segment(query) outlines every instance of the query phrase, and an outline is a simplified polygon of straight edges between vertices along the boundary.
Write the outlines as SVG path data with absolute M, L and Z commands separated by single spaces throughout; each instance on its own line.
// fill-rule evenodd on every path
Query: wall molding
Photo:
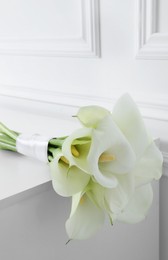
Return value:
M 137 0 L 137 10 L 138 14 L 137 15 L 138 19 L 137 38 L 136 59 L 168 59 L 168 33 L 161 33 L 157 32 L 157 1 L 159 0 Z
M 82 35 L 76 38 L 70 38 L 40 39 L 18 39 L 14 40 L 10 39 L 0 39 L 0 55 L 9 55 L 38 56 L 61 57 L 78 57 L 95 58 L 100 56 L 100 40 L 99 33 L 100 35 L 99 16 L 99 0 L 84 0 L 86 1 L 81 0 L 81 21 Z
M 58 92 L 53 90 L 37 89 L 23 86 L 5 85 L 0 84 L 0 94 L 1 100 L 4 96 L 4 98 L 9 99 L 10 97 L 10 102 L 6 100 L 6 104 L 10 105 L 16 101 L 15 107 L 22 106 L 24 101 L 24 107 L 31 110 L 29 103 L 30 102 L 34 103 L 33 109 L 36 110 L 35 107 L 38 103 L 38 109 L 44 110 L 45 106 L 45 113 L 47 113 L 47 108 L 46 110 L 45 104 L 49 106 L 50 105 L 55 106 L 53 105 L 61 106 L 65 108 L 65 113 L 70 114 L 74 108 L 78 108 L 81 106 L 91 105 L 91 104 L 103 106 L 111 110 L 115 102 L 123 93 L 115 91 L 114 97 L 109 97 L 91 96 L 83 94 L 68 93 Z M 139 93 L 130 93 L 137 103 L 140 109 L 143 116 L 147 118 L 164 121 L 168 122 L 168 95 L 157 94 L 152 94 L 152 100 L 150 93 Z

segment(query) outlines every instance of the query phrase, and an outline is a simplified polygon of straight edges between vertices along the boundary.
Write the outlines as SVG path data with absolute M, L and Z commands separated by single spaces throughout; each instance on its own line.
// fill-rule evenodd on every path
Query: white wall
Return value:
M 168 47 L 167 0 L 161 0 L 99 0 L 54 0 L 39 0 L 33 1 L 13 0 L 0 3 L 0 117 L 3 122 L 19 131 L 28 132 L 39 132 L 43 134 L 62 135 L 67 134 L 78 126 L 75 120 L 71 118 L 79 106 L 91 104 L 97 104 L 112 109 L 115 100 L 123 93 L 129 92 L 137 103 L 153 136 L 161 139 L 161 147 L 166 162 L 168 155 L 167 134 L 168 126 L 168 75 L 167 71 L 168 65 Z M 61 215 L 55 222 L 56 228 L 52 230 L 50 222 L 54 224 L 54 220 L 57 216 L 57 210 L 64 210 L 61 198 L 56 198 L 50 188 L 47 192 L 41 191 L 40 195 L 32 197 L 11 206 L 3 209 L 1 224 L 7 240 L 3 240 L 3 259 L 8 260 L 10 252 L 7 247 L 12 245 L 11 240 L 15 240 L 16 249 L 22 243 L 22 249 L 13 253 L 16 259 L 23 259 L 22 252 L 25 260 L 28 247 L 34 254 L 34 260 L 36 254 L 44 258 L 49 253 L 54 258 L 57 250 L 64 252 L 62 256 L 66 254 L 75 260 L 71 247 L 59 246 L 64 240 L 60 223 Z M 114 251 L 119 260 L 125 255 L 128 259 L 159 259 L 159 232 L 158 187 L 155 191 L 156 200 L 148 220 L 139 226 L 127 227 L 128 226 L 115 227 L 114 233 L 105 232 L 98 236 L 90 242 L 73 244 L 73 251 L 82 248 L 85 252 L 89 250 L 91 244 L 93 248 L 103 244 L 102 254 L 98 251 L 102 257 L 106 251 L 111 255 L 111 245 L 103 242 L 110 239 L 115 246 Z M 168 259 L 168 254 L 166 250 L 167 233 L 163 232 L 166 223 L 165 204 L 167 177 L 163 177 L 160 187 L 160 242 L 160 260 Z M 38 235 L 35 226 L 39 221 L 34 211 L 43 200 L 41 215 L 46 214 L 45 206 L 53 216 L 46 216 L 47 220 L 39 223 L 40 235 Z M 130 240 L 139 255 L 131 258 L 131 249 Z M 21 241 L 20 232 L 28 232 L 28 237 Z M 125 248 L 122 252 L 118 246 L 120 240 L 125 243 Z M 9 236 L 9 229 L 7 222 L 13 227 L 13 235 Z M 130 238 L 123 241 L 123 234 L 125 234 Z M 54 248 L 54 239 L 60 243 Z M 22 215 L 28 222 L 28 228 L 24 222 Z M 60 207 L 53 209 L 52 205 L 58 204 Z M 59 236 L 54 234 L 59 227 Z M 45 231 L 50 242 L 46 242 Z M 18 224 L 22 226 L 17 231 Z M 16 213 L 19 212 L 19 219 Z M 61 235 L 61 242 L 58 240 Z

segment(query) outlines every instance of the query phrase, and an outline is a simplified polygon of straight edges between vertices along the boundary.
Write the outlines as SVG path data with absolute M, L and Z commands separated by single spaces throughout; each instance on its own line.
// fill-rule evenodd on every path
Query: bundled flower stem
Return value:
M 0 149 L 3 150 L 8 150 L 10 151 L 17 152 L 16 143 L 16 141 L 20 133 L 14 131 L 8 128 L 2 123 L 0 121 Z M 48 160 L 49 162 L 53 160 L 54 156 L 55 149 L 62 148 L 63 143 L 66 137 L 61 137 L 63 138 L 54 138 L 50 140 L 49 139 L 48 146 Z
M 92 106 L 80 108 L 77 114 L 77 118 L 82 125 L 82 128 L 78 129 L 68 136 L 57 138 L 45 138 L 38 135 L 34 135 L 30 138 L 26 136 L 9 129 L 0 122 L 0 149 L 22 153 L 37 159 L 41 159 L 49 164 L 52 183 L 55 191 L 60 195 L 66 197 L 72 196 L 72 204 L 70 216 L 66 222 L 66 229 L 69 239 L 86 239 L 93 235 L 104 224 L 105 215 L 109 216 L 110 224 L 120 221 L 128 223 L 136 223 L 143 220 L 146 216 L 152 202 L 153 192 L 151 184 L 152 180 L 158 180 L 162 174 L 162 168 L 163 158 L 161 153 L 155 144 L 151 136 L 146 129 L 142 118 L 133 100 L 126 94 L 119 99 L 114 108 L 112 113 L 104 108 L 96 106 Z
M 7 128 L 4 124 L 0 123 L 0 149 L 13 151 L 16 152 L 16 140 L 19 134 Z

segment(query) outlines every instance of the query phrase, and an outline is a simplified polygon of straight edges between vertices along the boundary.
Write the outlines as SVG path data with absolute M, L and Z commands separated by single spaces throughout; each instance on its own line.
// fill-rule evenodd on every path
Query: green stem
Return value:
M 17 139 L 18 135 L 19 134 L 7 128 L 4 124 L 0 123 L 0 132 L 7 135 L 8 136 L 15 140 Z
M 49 141 L 49 145 L 55 146 L 58 147 L 62 147 L 63 143 L 65 139 L 55 138 L 54 138 Z
M 12 146 L 16 146 L 16 141 L 11 138 L 8 136 L 4 135 L 0 135 L 0 142 L 4 143 L 5 144 L 11 145 Z
M 15 146 L 10 145 L 2 142 L 0 142 L 0 149 L 3 150 L 9 150 L 15 152 L 17 151 Z
M 48 151 L 49 151 L 51 155 L 47 156 L 49 157 L 49 156 L 53 158 L 57 155 L 58 151 L 60 151 L 60 148 L 48 147 Z
M 48 157 L 48 161 L 51 162 L 53 159 L 53 157 L 49 155 Z

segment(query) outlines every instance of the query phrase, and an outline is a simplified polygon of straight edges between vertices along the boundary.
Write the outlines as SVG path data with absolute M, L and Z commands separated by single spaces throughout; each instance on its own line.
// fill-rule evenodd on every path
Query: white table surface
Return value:
M 47 182 L 50 181 L 50 176 L 49 167 L 48 165 L 44 163 L 25 156 L 21 155 L 20 154 L 8 151 L 0 151 L 0 201 L 22 192 L 38 186 Z

